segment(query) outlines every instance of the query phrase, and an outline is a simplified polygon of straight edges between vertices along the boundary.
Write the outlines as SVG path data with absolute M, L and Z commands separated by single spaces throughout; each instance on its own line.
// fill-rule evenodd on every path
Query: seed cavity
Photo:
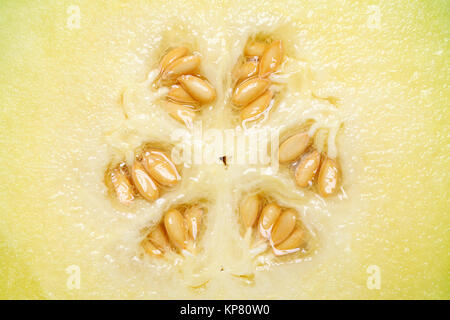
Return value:
M 271 73 L 278 69 L 283 59 L 283 46 L 281 41 L 277 40 L 269 44 L 263 41 L 257 40 L 249 40 L 245 46 L 243 56 L 239 59 L 232 72 L 232 78 L 235 85 L 232 94 L 231 103 L 240 110 L 240 121 L 243 123 L 258 120 L 266 117 L 262 117 L 272 104 L 274 95 L 272 91 L 268 90 L 272 82 L 266 77 Z
M 196 116 L 200 111 L 198 107 L 203 104 L 212 103 L 216 98 L 216 92 L 213 86 L 203 77 L 199 73 L 201 59 L 198 54 L 193 54 L 185 47 L 176 47 L 167 53 L 160 62 L 160 77 L 155 80 L 152 87 L 157 88 L 161 86 L 171 86 L 166 98 L 167 101 L 162 106 L 170 116 L 190 129 L 193 129 L 193 122 Z
M 135 159 L 130 168 L 124 161 L 115 166 L 111 169 L 107 169 L 105 176 L 105 185 L 112 191 L 119 202 L 125 205 L 131 204 L 136 196 L 140 196 L 150 202 L 157 200 L 166 189 L 174 187 L 181 179 L 181 177 L 176 166 L 163 150 L 146 147 L 144 151 L 140 151 L 135 155 Z
M 323 197 L 329 197 L 336 194 L 340 183 L 340 168 L 337 161 L 326 156 L 323 157 L 312 145 L 312 138 L 305 132 L 301 132 L 291 136 L 279 145 L 279 163 L 289 165 L 293 168 L 294 174 L 294 180 L 297 186 L 301 188 L 307 188 L 311 187 L 317 183 L 316 191 Z
M 241 221 L 246 233 L 251 230 L 256 232 L 255 239 L 255 245 L 252 251 L 257 254 L 261 254 L 269 248 L 272 248 L 273 253 L 278 256 L 284 255 L 302 250 L 306 253 L 307 236 L 308 232 L 299 219 L 297 210 L 281 206 L 270 197 L 259 194 L 251 194 L 246 196 L 240 201 L 239 210 Z M 254 224 L 258 221 L 257 225 Z
M 159 223 L 148 232 L 146 237 L 141 243 L 145 252 L 152 256 L 161 257 L 165 254 L 171 252 L 175 252 L 182 253 L 185 249 L 195 254 L 196 245 L 199 239 L 200 234 L 205 213 L 205 208 L 198 203 L 190 205 L 184 204 L 169 210 L 165 213 L 160 223 Z

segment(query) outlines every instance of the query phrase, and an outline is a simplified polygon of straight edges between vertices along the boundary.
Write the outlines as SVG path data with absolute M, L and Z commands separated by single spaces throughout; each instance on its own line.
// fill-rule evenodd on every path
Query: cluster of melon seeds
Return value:
M 167 252 L 174 250 L 180 252 L 184 250 L 192 251 L 196 246 L 204 213 L 204 208 L 197 204 L 189 206 L 184 206 L 177 209 L 171 209 L 164 214 L 163 221 L 151 230 L 141 244 L 145 252 L 152 256 L 161 257 Z
M 312 147 L 312 138 L 306 133 L 298 133 L 291 136 L 279 145 L 279 162 L 283 164 L 290 164 L 294 170 L 294 176 L 296 184 L 302 188 L 311 187 L 316 181 L 318 191 L 321 196 L 326 197 L 334 195 L 338 189 L 340 181 L 340 169 L 336 160 L 320 154 L 316 149 Z
M 240 109 L 240 116 L 241 122 L 254 121 L 258 119 L 269 111 L 273 101 L 273 93 L 269 88 L 272 82 L 267 78 L 278 69 L 283 60 L 284 50 L 282 42 L 278 40 L 268 43 L 262 41 L 252 40 L 247 43 L 244 50 L 244 58 L 238 62 L 232 73 L 232 77 L 235 84 L 231 100 L 234 106 Z
M 297 252 L 306 246 L 306 238 L 307 232 L 297 217 L 298 215 L 297 211 L 291 208 L 283 208 L 274 202 L 269 202 L 257 194 L 248 196 L 241 201 L 239 209 L 241 219 L 246 229 L 251 228 L 257 228 L 258 232 L 261 237 L 269 242 L 275 255 L 284 255 Z
M 119 202 L 125 205 L 130 205 L 138 194 L 148 201 L 152 202 L 159 198 L 163 189 L 173 187 L 179 182 L 181 178 L 176 167 L 168 155 L 163 151 L 156 149 L 149 149 L 144 151 L 136 157 L 131 169 L 125 162 L 122 162 L 112 168 L 107 170 L 105 179 L 108 187 L 113 190 Z
M 199 72 L 201 61 L 200 55 L 192 54 L 188 48 L 181 46 L 172 49 L 167 52 L 160 61 L 159 70 L 159 80 L 162 85 L 171 87 L 167 95 L 164 107 L 171 117 L 184 124 L 188 127 L 192 127 L 192 123 L 201 105 L 212 103 L 216 98 L 216 92 L 214 88 Z

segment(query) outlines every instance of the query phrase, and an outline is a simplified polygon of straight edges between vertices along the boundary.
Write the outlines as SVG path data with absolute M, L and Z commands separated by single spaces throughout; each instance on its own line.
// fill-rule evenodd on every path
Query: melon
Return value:
M 448 250 L 450 146 L 449 134 L 448 9 L 447 1 L 341 2 L 253 0 L 207 1 L 63 1 L 1 1 L 0 6 L 0 209 L 0 297 L 11 299 L 434 299 L 450 299 Z M 119 203 L 104 176 L 114 163 L 133 163 L 137 153 L 147 144 L 168 152 L 182 141 L 184 149 L 176 164 L 181 176 L 177 184 L 162 188 L 156 197 L 136 195 L 130 204 Z M 280 143 L 299 133 L 308 132 L 328 171 L 321 174 L 313 170 L 304 184 L 296 184 L 294 172 L 296 163 L 246 162 L 258 145 L 249 138 L 242 146 L 216 148 L 219 135 L 274 131 Z M 277 256 L 254 225 L 243 224 L 239 209 L 245 196 L 253 194 L 290 212 L 283 220 L 299 223 L 294 235 L 306 245 L 301 251 Z M 172 249 L 159 256 L 148 255 L 141 244 L 149 231 L 161 225 L 168 210 L 198 205 L 204 209 L 193 251 Z M 232 102 L 237 62 L 271 51 L 274 59 L 262 58 L 264 65 L 257 75 L 254 63 L 247 64 L 250 75 L 270 80 L 270 106 L 261 119 L 247 123 Z M 182 46 L 194 54 L 196 83 L 158 83 L 160 61 L 170 49 Z M 171 85 L 179 86 L 171 95 L 202 98 L 205 104 L 185 110 L 196 121 L 187 127 L 176 109 L 163 106 Z M 325 181 L 339 168 L 339 183 L 327 197 Z M 250 113 L 261 106 L 255 103 Z

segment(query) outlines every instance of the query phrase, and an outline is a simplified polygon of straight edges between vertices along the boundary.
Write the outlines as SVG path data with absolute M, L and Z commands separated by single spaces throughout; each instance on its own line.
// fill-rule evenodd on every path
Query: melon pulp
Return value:
M 252 1 L 153 1 L 149 2 L 109 1 L 107 5 L 93 1 L 20 1 L 2 1 L 0 5 L 0 181 L 1 235 L 0 258 L 0 298 L 140 298 L 144 299 L 191 298 L 450 298 L 448 275 L 449 173 L 448 48 L 448 5 L 445 1 L 413 2 L 408 1 L 382 2 Z M 243 166 L 204 164 L 183 169 L 182 184 L 154 203 L 139 201 L 130 208 L 116 207 L 109 197 L 102 178 L 111 158 L 149 140 L 170 141 L 171 131 L 182 126 L 169 117 L 152 97 L 147 87 L 142 85 L 166 48 L 181 42 L 191 44 L 202 56 L 202 71 L 219 93 L 216 103 L 202 111 L 203 126 L 222 129 L 235 127 L 237 118 L 229 103 L 229 75 L 248 38 L 260 32 L 284 41 L 287 56 L 299 62 L 282 102 L 271 113 L 265 125 L 287 132 L 301 122 L 305 108 L 329 102 L 311 97 L 311 93 L 338 98 L 337 116 L 342 122 L 335 141 L 344 176 L 341 195 L 324 201 L 312 193 L 297 189 L 290 174 L 282 169 L 275 175 L 259 174 Z M 315 229 L 319 244 L 316 251 L 304 259 L 256 267 L 239 232 L 237 209 L 241 194 L 258 187 L 301 213 L 302 220 Z M 172 263 L 141 257 L 137 252 L 142 228 L 155 224 L 172 204 L 202 198 L 210 203 L 201 242 L 202 251 L 195 257 Z M 126 111 L 131 121 L 124 123 L 123 91 L 126 91 Z M 71 285 L 73 270 L 79 272 L 79 287 Z

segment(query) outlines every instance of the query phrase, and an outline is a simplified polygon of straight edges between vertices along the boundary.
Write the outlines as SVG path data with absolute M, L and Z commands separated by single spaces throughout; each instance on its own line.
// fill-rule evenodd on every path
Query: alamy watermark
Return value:
M 379 30 L 381 29 L 381 11 L 379 6 L 377 5 L 369 5 L 368 8 L 368 17 L 367 24 L 368 28 L 374 30 L 374 29 Z
M 79 266 L 77 265 L 69 265 L 65 270 L 68 275 L 69 275 L 66 282 L 66 285 L 69 290 L 80 289 L 81 281 L 81 271 Z
M 171 139 L 175 144 L 171 154 L 172 160 L 177 164 L 183 164 L 193 165 L 223 163 L 223 157 L 226 157 L 227 164 L 236 165 L 252 165 L 264 167 L 270 167 L 273 172 L 278 171 L 278 160 L 279 130 L 272 128 L 262 128 L 242 129 L 240 126 L 233 129 L 219 129 L 213 128 L 205 130 L 201 121 L 194 122 L 192 130 L 184 129 L 177 129 L 172 132 Z
M 370 290 L 380 290 L 381 288 L 381 270 L 379 266 L 375 265 L 369 265 L 366 270 L 366 273 L 369 274 L 369 275 L 366 282 L 367 288 Z
M 77 5 L 70 5 L 67 9 L 66 13 L 67 11 L 68 16 L 66 26 L 71 30 L 76 29 L 80 29 L 81 25 L 81 11 L 79 6 Z

